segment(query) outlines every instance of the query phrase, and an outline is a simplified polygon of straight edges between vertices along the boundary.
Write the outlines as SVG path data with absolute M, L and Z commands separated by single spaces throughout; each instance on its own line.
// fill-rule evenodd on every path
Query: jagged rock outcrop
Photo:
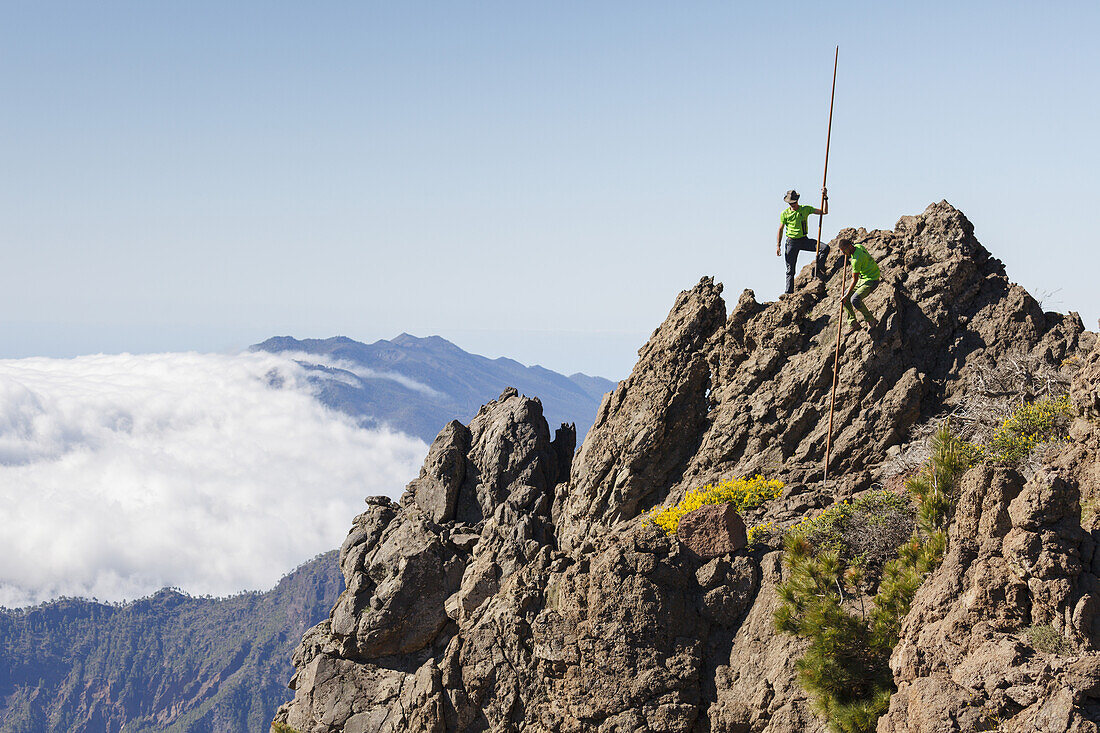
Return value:
M 634 372 L 605 401 L 574 465 L 561 534 L 565 547 L 576 547 L 579 539 L 698 485 L 726 477 L 765 472 L 797 485 L 820 481 L 826 439 L 838 304 L 804 269 L 795 292 L 769 304 L 758 303 L 751 291 L 744 291 L 729 318 L 718 318 L 720 288 L 707 278 L 679 298 L 671 314 L 643 349 Z M 837 236 L 865 246 L 879 262 L 884 279 L 870 301 L 882 323 L 872 336 L 866 331 L 847 336 L 839 369 L 831 462 L 842 495 L 869 486 L 871 470 L 890 447 L 904 441 L 911 426 L 935 414 L 959 395 L 972 372 L 987 368 L 1009 353 L 1039 349 L 1053 362 L 1076 350 L 1084 328 L 1077 314 L 1044 313 L 1038 303 L 1020 287 L 1009 282 L 1002 265 L 974 237 L 971 222 L 944 201 L 915 216 L 902 217 L 894 232 L 845 229 Z M 828 293 L 840 289 L 839 261 L 831 263 Z
M 667 319 L 639 352 L 639 361 L 632 374 L 605 397 L 597 413 L 596 422 L 577 455 L 568 494 L 564 496 L 564 512 L 558 523 L 563 544 L 570 548 L 586 535 L 593 522 L 604 526 L 636 516 L 644 506 L 658 503 L 681 477 L 707 427 L 710 380 L 706 348 L 711 337 L 725 322 L 725 305 L 720 296 L 723 287 L 706 276 L 694 289 L 681 293 Z
M 468 661 L 477 655 L 451 641 L 484 642 L 491 656 L 499 646 L 491 621 L 480 625 L 488 601 L 507 591 L 517 569 L 546 563 L 553 535 L 549 517 L 556 485 L 567 477 L 576 439 L 575 428 L 563 425 L 552 441 L 539 402 L 509 389 L 479 412 L 468 428 L 457 423 L 448 424 L 433 443 L 419 477 L 410 484 L 400 506 L 383 497 L 367 499 L 368 510 L 357 517 L 340 551 L 340 563 L 347 585 L 327 621 L 306 635 L 293 660 L 298 670 L 291 684 L 303 702 L 285 715 L 292 726 L 304 730 L 433 730 L 444 723 L 443 709 L 475 710 L 466 687 L 461 698 L 442 703 L 441 655 L 455 668 L 462 666 L 458 657 L 466 650 Z
M 999 730 L 1010 731 L 1097 731 L 1100 718 L 1100 554 L 1097 550 L 1100 533 L 1081 527 L 1094 519 L 1082 516 L 1081 496 L 1100 497 L 1100 424 L 1096 423 L 1095 395 L 1100 393 L 1100 348 L 1073 358 L 1081 363 L 1070 392 L 1078 413 L 1067 442 L 1028 481 L 1014 469 L 978 467 L 963 480 L 946 559 L 920 589 L 902 629 L 902 638 L 891 660 L 898 689 L 879 725 L 879 732 Z M 1036 649 L 1036 633 L 1044 634 L 1051 644 Z
M 830 487 L 820 487 L 832 367 L 840 262 L 833 262 L 824 285 L 801 273 L 795 294 L 762 304 L 747 290 L 728 317 L 720 286 L 708 278 L 684 293 L 642 350 L 633 373 L 603 400 L 594 426 L 575 457 L 569 429 L 551 439 L 537 402 L 507 391 L 466 426 L 446 425 L 400 504 L 373 498 L 340 552 L 348 587 L 328 621 L 309 632 L 295 655 L 295 698 L 277 717 L 304 733 L 399 731 L 822 731 L 826 728 L 796 680 L 794 665 L 804 642 L 774 632 L 782 552 L 766 547 L 705 560 L 639 519 L 645 511 L 704 483 L 761 471 L 788 484 L 781 499 L 744 515 L 749 526 L 766 519 L 787 526 L 835 499 L 868 488 L 914 427 L 951 409 L 983 371 L 1014 352 L 1055 365 L 1093 343 L 1076 314 L 1046 313 L 977 241 L 967 218 L 944 201 L 888 231 L 845 230 L 839 235 L 865 245 L 880 263 L 885 281 L 868 301 L 882 321 L 877 330 L 846 335 L 839 371 Z M 1084 650 L 1094 644 L 1092 541 L 1073 520 L 1079 477 L 1041 473 L 1027 482 L 1005 472 L 971 474 L 952 539 L 951 554 L 915 603 L 913 617 L 944 627 L 936 638 L 924 638 L 911 621 L 894 661 L 900 692 L 887 723 L 899 730 L 935 708 L 920 696 L 956 662 L 972 670 L 961 687 L 1011 664 L 982 645 L 1019 637 L 1020 624 L 1051 624 Z M 1048 670 L 996 689 L 1026 688 L 1034 693 L 936 693 L 944 711 L 962 700 L 988 702 L 993 715 L 1032 710 L 1034 721 L 1089 714 L 1088 670 L 1044 658 Z M 1078 455 L 1073 466 L 1097 465 Z M 1088 400 L 1091 381 L 1077 390 Z M 1071 700 L 1055 687 L 1075 690 Z
M 899 731 L 965 731 L 991 729 L 999 721 L 998 730 L 1096 731 L 1092 721 L 1100 711 L 1100 653 L 1087 651 L 1097 637 L 1096 603 L 1100 557 L 1094 566 L 1095 540 L 1081 529 L 1076 488 L 1055 474 L 1042 471 L 1026 482 L 1015 470 L 978 467 L 964 478 L 945 561 L 922 586 L 903 625 L 902 638 L 890 662 L 899 688 L 878 728 L 883 733 Z M 1041 626 L 1073 648 L 1073 657 L 1035 649 L 1024 630 Z

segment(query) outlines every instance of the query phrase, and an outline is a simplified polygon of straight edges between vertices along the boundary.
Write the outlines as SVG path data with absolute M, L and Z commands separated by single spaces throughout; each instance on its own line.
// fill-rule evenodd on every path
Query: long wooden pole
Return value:
M 823 178 L 821 203 L 820 210 L 824 212 L 825 204 L 825 195 L 831 137 L 831 125 L 833 113 L 833 107 L 835 95 L 835 87 L 838 57 L 839 53 L 839 47 L 837 45 L 834 58 L 834 69 L 830 102 L 825 160 Z M 819 228 L 815 254 L 814 271 L 817 276 L 821 275 L 818 269 L 823 225 L 823 213 L 819 217 Z
M 841 287 L 841 297 L 837 320 L 838 326 L 834 360 L 830 408 L 822 489 L 827 486 L 828 473 L 830 461 L 831 441 L 835 403 L 836 386 L 838 379 L 838 368 L 841 340 L 841 335 L 844 326 L 843 309 L 843 288 L 846 273 L 842 268 Z
M 841 270 L 840 299 L 840 306 L 837 320 L 838 326 L 834 360 L 830 407 L 822 488 L 826 488 L 831 454 L 831 440 L 835 407 L 835 399 L 841 339 L 844 324 L 843 313 L 843 291 L 845 274 L 843 266 Z M 837 45 L 834 58 L 834 70 L 830 106 L 825 163 L 825 172 L 823 177 L 822 210 L 824 209 L 824 192 L 826 184 L 829 153 L 831 138 L 831 127 L 839 46 Z M 818 252 L 822 236 L 822 224 L 823 214 L 819 219 Z M 818 261 L 815 256 L 815 269 Z

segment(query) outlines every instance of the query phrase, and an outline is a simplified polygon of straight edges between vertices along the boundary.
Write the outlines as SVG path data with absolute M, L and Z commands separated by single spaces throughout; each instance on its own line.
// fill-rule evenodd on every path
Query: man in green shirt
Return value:
M 880 278 L 880 271 L 878 265 L 862 245 L 854 245 L 850 240 L 842 239 L 837 244 L 845 256 L 849 258 L 852 268 L 852 280 L 844 296 L 843 306 L 847 314 L 847 324 L 858 331 L 862 328 L 857 320 L 854 309 L 858 309 L 872 328 L 877 325 L 877 321 L 864 303 L 863 299 L 877 288 Z
M 808 217 L 813 214 L 828 214 L 829 209 L 828 202 L 827 189 L 822 187 L 824 209 L 817 209 L 811 206 L 798 206 L 799 194 L 796 190 L 789 190 L 783 200 L 789 205 L 780 214 L 780 224 L 777 234 L 776 256 L 780 256 L 780 244 L 786 231 L 786 246 L 784 252 L 786 271 L 785 293 L 792 293 L 794 289 L 794 279 L 799 251 L 816 251 L 817 241 L 807 236 L 808 229 L 807 224 Z M 829 245 L 823 245 L 818 256 L 816 271 L 819 277 L 823 277 L 829 249 Z

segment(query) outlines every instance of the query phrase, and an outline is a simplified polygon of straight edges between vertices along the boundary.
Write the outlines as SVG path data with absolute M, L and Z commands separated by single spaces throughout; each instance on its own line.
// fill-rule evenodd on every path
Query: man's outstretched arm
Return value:
M 829 212 L 829 204 L 828 199 L 827 188 L 823 187 L 822 191 L 823 197 L 823 208 L 819 209 L 815 208 L 813 213 L 820 215 L 827 215 Z

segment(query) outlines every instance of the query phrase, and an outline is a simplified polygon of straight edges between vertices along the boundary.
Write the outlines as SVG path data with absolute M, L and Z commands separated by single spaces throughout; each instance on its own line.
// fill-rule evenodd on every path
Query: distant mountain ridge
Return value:
M 219 733 L 267 730 L 274 708 L 288 698 L 289 651 L 307 628 L 325 618 L 344 585 L 333 550 L 297 568 L 266 593 L 251 592 L 220 599 L 192 597 L 167 588 L 130 604 L 110 605 L 82 599 L 61 599 L 17 611 L 0 610 L 0 733 Z
M 551 428 L 562 422 L 576 423 L 579 440 L 591 426 L 603 395 L 616 387 L 612 380 L 578 373 L 566 376 L 537 365 L 529 367 L 506 357 L 493 359 L 469 353 L 440 336 L 417 337 L 404 333 L 393 339 L 366 344 L 341 336 L 324 339 L 298 339 L 287 336 L 270 338 L 250 350 L 292 355 L 311 371 L 319 387 L 319 397 L 326 405 L 355 417 L 368 425 L 388 425 L 431 442 L 446 423 L 454 419 L 467 422 L 484 404 L 496 398 L 506 387 L 514 387 L 522 394 L 539 397 Z

